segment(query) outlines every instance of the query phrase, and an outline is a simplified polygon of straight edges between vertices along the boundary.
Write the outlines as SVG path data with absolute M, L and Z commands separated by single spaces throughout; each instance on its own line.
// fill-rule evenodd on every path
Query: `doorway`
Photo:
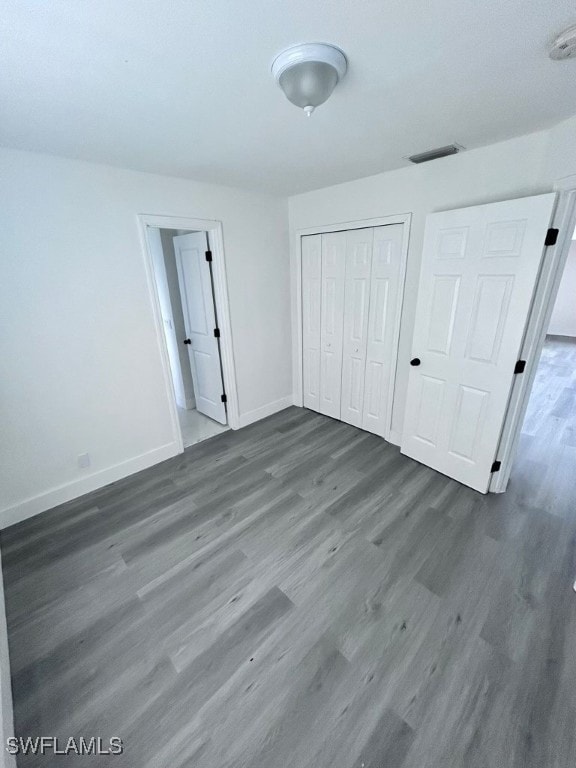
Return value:
M 295 387 L 295 403 L 378 435 L 393 443 L 399 442 L 392 428 L 392 412 L 411 215 L 405 214 L 307 229 L 297 232 L 298 249 L 294 263 L 296 280 Z
M 559 492 L 568 484 L 573 492 L 576 475 L 576 240 L 573 235 L 546 330 L 546 334 L 522 426 L 518 449 L 511 475 L 511 482 L 519 481 L 525 472 L 536 471 L 542 476 L 554 475 L 554 483 Z
M 228 430 L 234 419 L 233 407 L 235 400 L 235 382 L 226 360 L 226 342 L 230 341 L 229 318 L 224 276 L 223 253 L 208 229 L 182 227 L 183 220 L 141 216 L 149 279 L 171 406 L 175 436 L 183 449 Z M 221 260 L 219 274 L 215 274 L 214 260 Z M 227 392 L 227 382 L 231 384 L 231 392 Z

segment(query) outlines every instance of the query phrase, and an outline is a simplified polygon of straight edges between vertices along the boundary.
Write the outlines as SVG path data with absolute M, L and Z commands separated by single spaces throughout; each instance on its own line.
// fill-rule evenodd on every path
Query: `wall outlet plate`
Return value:
M 85 468 L 89 467 L 91 462 L 89 453 L 83 453 L 78 456 L 78 467 L 81 468 Z

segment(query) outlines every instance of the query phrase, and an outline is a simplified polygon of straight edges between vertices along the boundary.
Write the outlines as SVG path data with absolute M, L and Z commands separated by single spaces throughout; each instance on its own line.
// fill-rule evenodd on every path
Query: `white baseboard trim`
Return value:
M 281 399 L 240 415 L 239 420 L 239 429 L 281 411 L 293 405 L 293 395 L 289 395 Z
M 174 442 L 165 445 L 116 465 L 83 477 L 81 479 L 64 484 L 44 493 L 24 500 L 16 505 L 0 510 L 0 529 L 7 527 L 90 492 L 170 458 L 179 453 L 179 445 Z
M 196 407 L 196 402 L 194 397 L 190 398 L 186 398 L 184 401 L 176 399 L 176 403 L 177 407 L 183 410 L 194 410 Z
M 394 445 L 399 446 L 401 445 L 401 435 L 395 431 L 391 431 L 390 433 L 388 442 L 389 442 Z
M 546 336 L 546 340 L 553 341 L 562 341 L 572 343 L 576 343 L 576 337 L 571 334 L 552 334 L 548 333 Z

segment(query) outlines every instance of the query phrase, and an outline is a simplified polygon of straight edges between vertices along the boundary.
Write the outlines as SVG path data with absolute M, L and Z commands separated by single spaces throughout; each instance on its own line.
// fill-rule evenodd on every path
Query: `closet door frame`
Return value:
M 399 287 L 400 300 L 397 305 L 394 324 L 394 338 L 392 367 L 394 371 L 394 383 L 390 390 L 387 407 L 387 426 L 385 439 L 399 446 L 401 436 L 393 433 L 391 428 L 393 403 L 396 380 L 397 362 L 401 320 L 405 288 L 406 270 L 411 221 L 412 215 L 407 213 L 368 219 L 342 222 L 297 230 L 292 234 L 291 263 L 293 294 L 292 310 L 293 344 L 293 382 L 294 404 L 303 408 L 303 368 L 302 319 L 302 237 L 309 235 L 318 235 L 347 230 L 361 229 L 399 224 L 403 225 Z

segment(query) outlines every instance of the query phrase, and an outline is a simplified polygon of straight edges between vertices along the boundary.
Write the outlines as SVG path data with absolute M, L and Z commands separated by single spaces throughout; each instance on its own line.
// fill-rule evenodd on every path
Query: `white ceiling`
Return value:
M 574 0 L 438 0 L 426 3 L 416 0 L 98 0 L 0 0 L 0 144 L 97 161 L 137 169 L 286 194 L 316 188 L 402 166 L 404 156 L 456 141 L 469 149 L 548 126 L 576 113 L 576 61 L 554 62 L 546 56 L 549 42 L 576 18 Z M 349 59 L 349 72 L 328 102 L 309 119 L 287 101 L 269 73 L 271 61 L 280 50 L 296 42 L 329 41 L 343 48 Z

